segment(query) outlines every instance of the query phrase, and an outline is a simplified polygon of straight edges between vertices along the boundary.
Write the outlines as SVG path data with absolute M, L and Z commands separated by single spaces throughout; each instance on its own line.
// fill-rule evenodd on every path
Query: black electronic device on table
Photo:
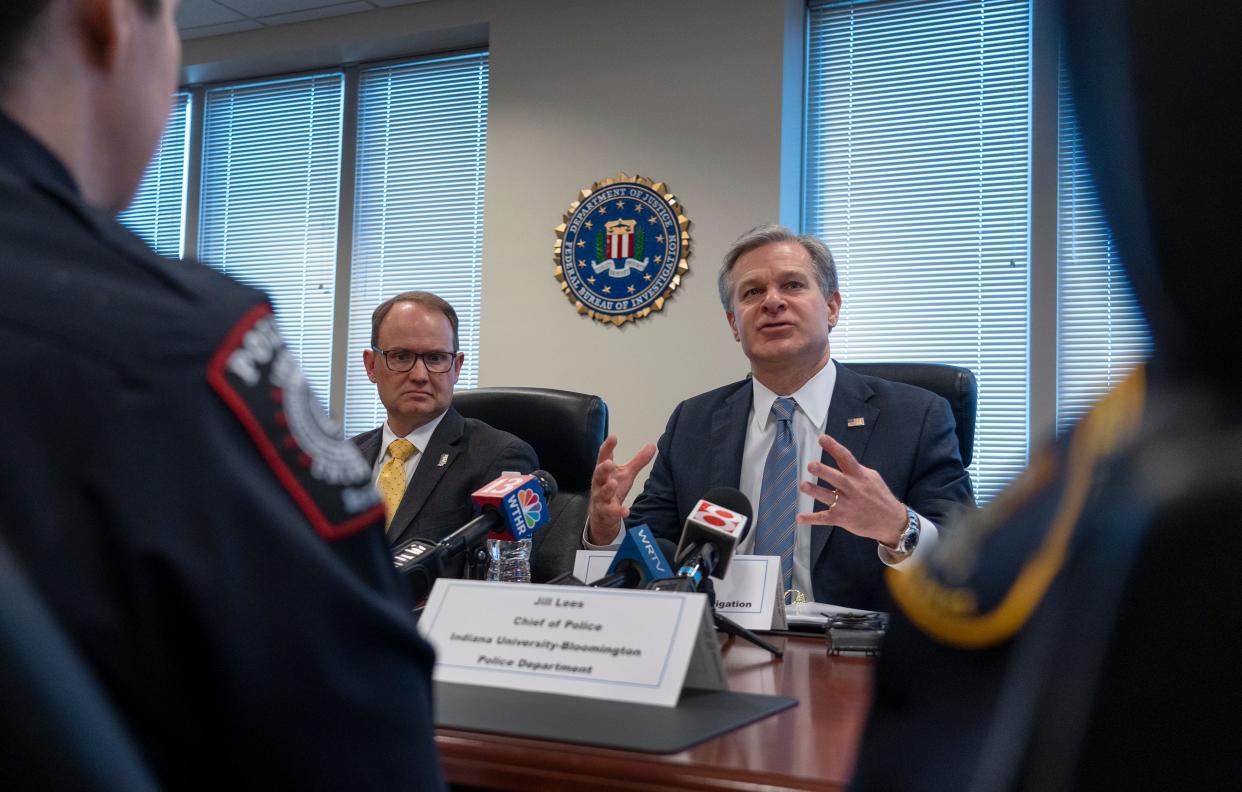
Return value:
M 843 613 L 829 617 L 826 626 L 828 652 L 833 655 L 854 654 L 873 656 L 878 656 L 888 623 L 888 615 L 883 613 Z

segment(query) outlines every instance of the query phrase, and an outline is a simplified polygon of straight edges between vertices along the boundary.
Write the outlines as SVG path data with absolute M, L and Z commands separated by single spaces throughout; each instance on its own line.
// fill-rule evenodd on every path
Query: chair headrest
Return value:
M 481 420 L 496 428 L 512 433 L 531 445 L 538 456 L 541 467 L 555 476 L 561 492 L 588 491 L 599 448 L 608 433 L 608 411 L 605 402 L 598 396 L 554 389 L 510 387 L 489 387 L 460 391 L 454 394 L 453 407 L 464 416 Z
M 969 369 L 944 364 L 895 362 L 891 363 L 850 363 L 845 365 L 857 373 L 921 387 L 943 397 L 948 401 L 954 416 L 958 441 L 963 464 L 967 466 L 972 462 L 978 399 L 977 379 Z

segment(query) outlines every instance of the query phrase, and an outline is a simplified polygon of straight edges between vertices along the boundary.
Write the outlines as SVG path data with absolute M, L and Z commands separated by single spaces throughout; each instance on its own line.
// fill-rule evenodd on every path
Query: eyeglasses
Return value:
M 410 371 L 417 363 L 421 357 L 428 372 L 435 373 L 446 373 L 453 367 L 457 352 L 434 351 L 419 353 L 404 349 L 397 348 L 385 350 L 374 346 L 373 351 L 383 356 L 387 368 L 392 371 L 401 373 Z

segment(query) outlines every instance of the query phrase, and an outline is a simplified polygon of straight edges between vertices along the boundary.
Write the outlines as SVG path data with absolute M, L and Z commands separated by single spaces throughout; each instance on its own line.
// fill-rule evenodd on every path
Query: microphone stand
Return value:
M 486 536 L 477 543 L 467 549 L 467 556 L 465 564 L 465 579 L 476 580 L 485 580 L 490 561 L 486 545 Z
M 741 638 L 767 651 L 776 657 L 783 657 L 783 650 L 777 648 L 750 630 L 743 627 L 727 617 L 716 612 L 715 607 L 716 597 L 713 584 L 710 577 L 704 579 L 702 590 L 709 597 L 709 604 L 714 620 L 714 624 L 717 630 L 728 635 Z
M 730 619 L 714 611 L 714 623 L 717 630 L 728 635 L 741 638 L 769 652 L 777 657 L 783 657 L 783 651 L 766 641 L 750 630 L 739 625 Z

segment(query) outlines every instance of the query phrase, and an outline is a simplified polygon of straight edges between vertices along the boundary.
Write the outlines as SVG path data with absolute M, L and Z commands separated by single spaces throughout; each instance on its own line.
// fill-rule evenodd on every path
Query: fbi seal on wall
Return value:
M 555 229 L 557 238 L 554 247 L 555 275 L 563 291 L 581 314 L 618 326 L 662 309 L 669 295 L 676 289 L 688 267 L 687 260 L 690 252 L 689 221 L 665 184 L 640 176 L 631 177 L 619 172 L 616 177 L 597 182 L 589 189 L 583 190 L 564 215 L 564 222 Z

